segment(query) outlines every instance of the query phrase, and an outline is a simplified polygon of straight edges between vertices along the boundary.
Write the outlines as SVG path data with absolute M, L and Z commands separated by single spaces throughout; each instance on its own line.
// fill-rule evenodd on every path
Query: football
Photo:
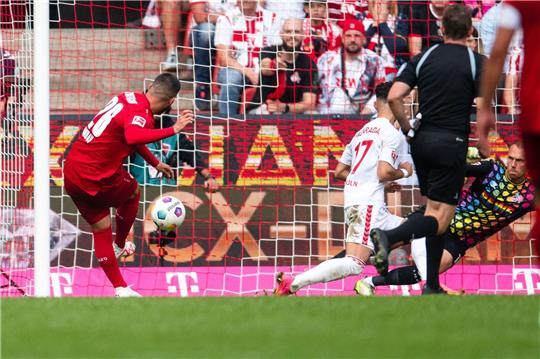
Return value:
M 182 224 L 185 218 L 185 208 L 182 202 L 177 198 L 170 196 L 160 196 L 154 203 L 151 213 L 152 219 L 159 229 L 169 231 L 174 230 Z

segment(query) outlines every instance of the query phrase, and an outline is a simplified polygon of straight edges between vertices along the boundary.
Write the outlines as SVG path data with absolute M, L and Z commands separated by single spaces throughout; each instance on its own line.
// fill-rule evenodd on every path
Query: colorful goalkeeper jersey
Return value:
M 461 200 L 456 209 L 455 215 L 449 227 L 450 232 L 461 240 L 465 241 L 469 249 L 489 237 L 533 209 L 534 197 L 534 186 L 528 179 L 516 185 L 507 178 L 505 165 L 498 159 L 494 161 L 483 161 L 478 164 L 469 166 L 470 175 L 477 177 L 469 188 L 463 192 Z

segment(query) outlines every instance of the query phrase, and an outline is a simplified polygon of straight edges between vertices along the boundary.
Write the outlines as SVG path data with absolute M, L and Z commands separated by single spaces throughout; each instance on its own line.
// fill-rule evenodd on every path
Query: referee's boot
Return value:
M 388 272 L 388 265 L 389 267 L 388 257 L 390 250 L 390 246 L 388 238 L 386 234 L 383 230 L 377 229 L 372 229 L 370 232 L 370 237 L 373 243 L 374 247 L 374 263 L 377 270 L 379 274 L 385 276 Z
M 434 289 L 429 286 L 427 284 L 423 287 L 422 291 L 422 295 L 446 295 L 448 294 L 444 289 L 439 286 L 438 288 Z

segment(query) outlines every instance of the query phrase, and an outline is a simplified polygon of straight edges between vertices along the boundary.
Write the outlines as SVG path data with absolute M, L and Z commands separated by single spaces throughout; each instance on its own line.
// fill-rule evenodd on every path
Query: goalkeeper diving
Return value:
M 483 160 L 467 165 L 466 176 L 475 178 L 473 182 L 469 188 L 463 191 L 453 219 L 445 235 L 445 244 L 439 270 L 441 274 L 448 270 L 463 257 L 468 249 L 474 247 L 527 213 L 534 210 L 534 197 L 535 189 L 526 174 L 525 154 L 522 142 L 516 142 L 510 146 L 506 165 L 498 158 L 494 160 Z M 417 283 L 426 278 L 426 255 L 425 238 L 411 241 L 411 252 L 415 265 L 400 267 L 392 270 L 383 276 L 367 277 L 358 281 L 355 286 L 355 292 L 362 295 L 372 295 L 375 287 L 383 285 L 409 285 Z M 421 215 L 423 208 L 413 212 L 410 216 Z

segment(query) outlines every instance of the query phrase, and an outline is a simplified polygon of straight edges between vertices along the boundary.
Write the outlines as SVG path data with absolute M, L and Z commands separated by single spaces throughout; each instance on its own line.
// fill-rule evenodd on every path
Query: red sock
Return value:
M 117 208 L 116 213 L 116 232 L 115 243 L 121 248 L 125 247 L 125 242 L 131 228 L 135 220 L 138 210 L 139 205 L 140 191 L 135 197 L 130 199 L 119 207 Z
M 93 232 L 95 249 L 95 255 L 101 267 L 114 287 L 126 287 L 127 285 L 122 276 L 115 255 L 112 244 L 112 230 L 110 226 L 109 228 L 98 232 Z

